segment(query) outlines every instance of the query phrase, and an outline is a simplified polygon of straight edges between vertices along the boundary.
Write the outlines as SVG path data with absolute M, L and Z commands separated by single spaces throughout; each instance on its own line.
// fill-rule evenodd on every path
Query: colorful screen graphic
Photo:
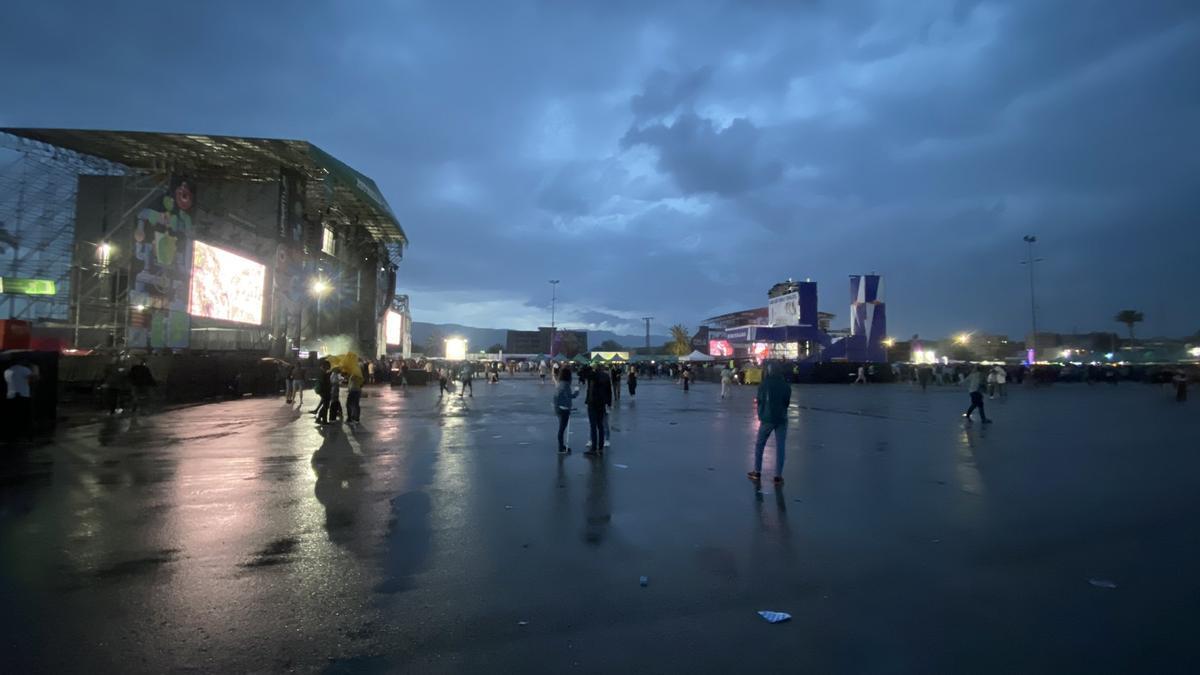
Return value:
M 734 354 L 732 344 L 727 340 L 709 340 L 709 355 L 716 357 L 721 356 L 733 356 Z
M 389 310 L 386 314 L 385 321 L 385 340 L 388 345 L 400 345 L 402 341 L 402 335 L 403 319 L 402 315 L 397 312 Z
M 265 276 L 265 266 L 247 258 L 196 240 L 193 244 L 193 263 L 188 313 L 192 315 L 247 324 L 261 324 L 263 311 Z
M 762 342 L 756 342 L 752 344 L 751 353 L 757 363 L 761 364 L 766 359 L 767 359 L 770 353 L 770 347 L 768 343 Z

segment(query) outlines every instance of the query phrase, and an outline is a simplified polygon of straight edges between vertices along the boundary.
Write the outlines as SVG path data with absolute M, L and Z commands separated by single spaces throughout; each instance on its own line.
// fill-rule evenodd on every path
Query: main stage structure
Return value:
M 249 350 L 282 357 L 297 351 L 337 351 L 350 346 L 365 355 L 407 351 L 411 332 L 407 297 L 395 297 L 396 275 L 409 239 L 375 182 L 307 141 L 189 134 L 57 129 L 0 128 L 0 276 L 4 281 L 0 317 L 32 322 L 35 337 L 66 349 Z

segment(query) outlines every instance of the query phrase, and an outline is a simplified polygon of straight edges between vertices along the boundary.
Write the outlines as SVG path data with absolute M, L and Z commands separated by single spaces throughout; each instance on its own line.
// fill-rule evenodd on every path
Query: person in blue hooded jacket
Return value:
M 569 421 L 573 399 L 579 395 L 578 391 L 572 391 L 572 375 L 569 367 L 564 367 L 559 374 L 557 387 L 554 398 L 555 411 L 559 419 L 558 440 L 558 453 L 562 455 L 570 453 L 571 449 L 566 445 L 564 435 Z
M 791 388 L 781 375 L 777 364 L 767 364 L 766 374 L 757 391 L 757 413 L 760 425 L 755 446 L 755 465 L 753 470 L 746 475 L 753 481 L 760 481 L 765 446 L 769 437 L 774 433 L 776 450 L 774 483 L 779 484 L 783 482 L 782 472 L 784 467 L 788 408 L 790 404 Z

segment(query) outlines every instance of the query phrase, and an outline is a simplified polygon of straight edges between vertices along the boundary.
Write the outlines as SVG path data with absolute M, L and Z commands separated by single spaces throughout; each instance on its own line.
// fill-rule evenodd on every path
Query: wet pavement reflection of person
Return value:
M 602 459 L 591 463 L 591 471 L 588 477 L 586 498 L 584 512 L 584 541 L 589 544 L 597 545 L 601 543 L 608 534 L 611 523 L 611 498 L 608 481 L 608 463 Z
M 336 427 L 328 427 L 322 430 L 324 440 L 312 457 L 311 464 L 316 475 L 315 496 L 325 510 L 325 526 L 331 542 L 349 547 L 355 540 L 354 528 L 362 505 L 366 474 L 363 468 L 363 458 L 355 451 L 346 432 Z

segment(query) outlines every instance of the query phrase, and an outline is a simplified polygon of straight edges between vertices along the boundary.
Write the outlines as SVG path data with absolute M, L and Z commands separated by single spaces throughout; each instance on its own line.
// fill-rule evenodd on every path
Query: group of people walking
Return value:
M 315 392 L 318 397 L 317 407 L 308 412 L 315 415 L 316 423 L 321 426 L 343 422 L 353 425 L 361 422 L 361 397 L 366 378 L 363 373 L 363 365 L 351 363 L 349 368 L 335 368 L 328 359 L 323 358 L 318 363 L 319 374 L 316 379 Z M 285 374 L 285 403 L 290 406 L 294 404 L 302 408 L 304 395 L 307 384 L 307 370 L 299 361 L 291 363 Z M 341 391 L 344 386 L 346 390 L 345 407 L 341 401 Z

